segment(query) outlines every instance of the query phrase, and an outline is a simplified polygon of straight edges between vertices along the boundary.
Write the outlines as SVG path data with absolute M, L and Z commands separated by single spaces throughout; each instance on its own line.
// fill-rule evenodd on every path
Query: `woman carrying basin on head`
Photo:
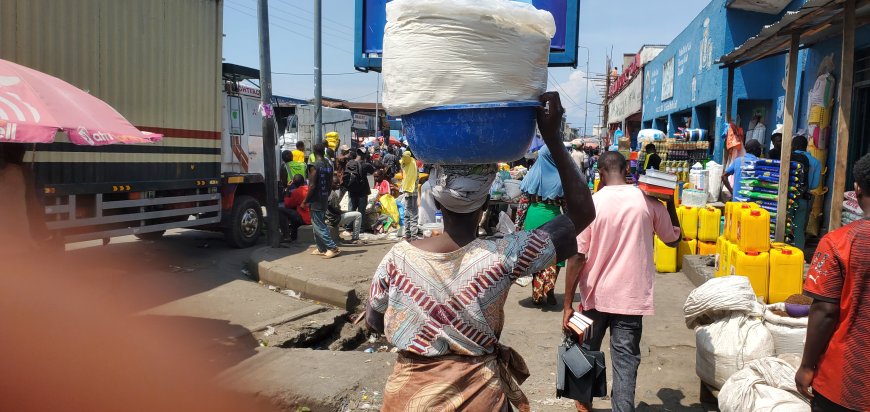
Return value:
M 434 201 L 443 214 L 444 233 L 439 236 L 395 245 L 379 265 L 372 282 L 366 313 L 367 324 L 374 330 L 385 333 L 389 341 L 399 349 L 399 358 L 385 388 L 383 411 L 428 410 L 471 410 L 510 411 L 509 402 L 522 411 L 529 410 L 528 400 L 518 387 L 529 373 L 521 357 L 513 350 L 498 343 L 504 323 L 504 306 L 510 286 L 518 277 L 539 271 L 576 253 L 576 236 L 594 219 L 595 213 L 589 190 L 584 186 L 570 183 L 579 180 L 576 169 L 559 136 L 563 111 L 557 93 L 546 93 L 541 99 L 549 106 L 538 113 L 538 123 L 547 145 L 551 148 L 553 161 L 566 188 L 564 195 L 566 213 L 532 231 L 521 231 L 497 240 L 477 239 L 477 223 L 487 206 L 489 190 L 496 173 L 496 165 L 437 165 L 430 176 Z

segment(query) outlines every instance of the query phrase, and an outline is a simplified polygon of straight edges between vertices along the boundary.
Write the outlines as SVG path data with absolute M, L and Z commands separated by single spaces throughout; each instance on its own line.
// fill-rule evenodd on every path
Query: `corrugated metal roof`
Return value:
M 780 21 L 764 27 L 757 35 L 752 37 L 729 53 L 719 58 L 716 63 L 726 66 L 737 67 L 754 61 L 788 52 L 790 44 L 792 33 L 800 33 L 800 46 L 804 48 L 838 35 L 842 34 L 842 17 L 845 0 L 809 0 L 799 9 L 785 14 Z M 859 27 L 870 22 L 870 0 L 860 0 L 856 7 L 856 19 Z

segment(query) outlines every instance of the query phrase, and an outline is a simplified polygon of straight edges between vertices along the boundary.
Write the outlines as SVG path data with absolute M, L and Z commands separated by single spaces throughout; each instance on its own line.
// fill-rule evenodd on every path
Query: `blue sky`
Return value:
M 579 44 L 589 48 L 589 71 L 594 74 L 604 72 L 606 55 L 611 51 L 617 65 L 621 65 L 622 54 L 636 52 L 643 44 L 668 44 L 708 3 L 703 0 L 581 0 Z M 270 0 L 270 26 L 274 94 L 307 99 L 313 97 L 313 0 Z M 376 97 L 377 73 L 353 73 L 354 0 L 323 0 L 323 92 L 324 96 L 363 102 L 374 102 Z M 225 0 L 223 54 L 226 62 L 255 67 L 259 66 L 256 0 Z M 551 90 L 561 90 L 569 122 L 578 127 L 583 127 L 586 92 L 586 49 L 580 49 L 578 69 L 550 68 Z M 589 104 L 587 124 L 589 128 L 598 121 L 598 106 Z M 588 92 L 590 102 L 600 103 L 601 99 L 595 89 Z

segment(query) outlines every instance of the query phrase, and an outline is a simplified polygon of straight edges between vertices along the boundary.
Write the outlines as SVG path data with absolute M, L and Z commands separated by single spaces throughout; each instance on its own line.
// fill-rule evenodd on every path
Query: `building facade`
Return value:
M 611 136 L 618 129 L 622 130 L 625 135 L 631 137 L 633 148 L 637 133 L 641 128 L 641 122 L 643 99 L 643 75 L 645 66 L 667 47 L 660 45 L 644 45 L 637 53 L 624 55 L 622 72 L 615 80 L 608 91 L 608 128 Z
M 767 25 L 777 21 L 786 12 L 800 7 L 804 0 L 764 2 L 769 5 L 764 8 L 752 7 L 756 2 L 733 0 L 712 0 L 667 47 L 644 67 L 642 127 L 658 129 L 671 136 L 681 128 L 706 129 L 710 140 L 713 141 L 711 157 L 721 163 L 723 159 L 724 143 L 722 135 L 726 128 L 726 109 L 727 71 L 723 70 L 715 63 L 718 58 L 734 49 Z M 732 119 L 748 133 L 761 125 L 766 145 L 777 123 L 781 123 L 785 91 L 783 80 L 785 76 L 785 56 L 779 56 L 745 65 L 735 70 Z

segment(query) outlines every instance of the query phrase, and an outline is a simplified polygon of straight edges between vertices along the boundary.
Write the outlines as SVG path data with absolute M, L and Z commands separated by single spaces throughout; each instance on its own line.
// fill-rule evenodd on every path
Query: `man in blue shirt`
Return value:
M 811 207 L 811 202 L 812 196 L 809 192 L 819 187 L 821 176 L 821 163 L 807 151 L 808 145 L 808 141 L 805 136 L 799 135 L 792 140 L 793 153 L 790 161 L 800 163 L 806 171 L 805 178 L 801 183 L 799 190 L 800 195 L 797 200 L 797 209 L 795 214 L 793 231 L 794 233 L 794 246 L 802 249 L 805 245 L 806 238 L 805 232 Z
M 761 154 L 762 150 L 761 144 L 756 140 L 750 140 L 746 142 L 745 147 L 746 153 L 742 156 L 735 159 L 728 167 L 725 171 L 722 177 L 722 183 L 728 190 L 731 193 L 732 199 L 739 194 L 739 192 L 742 188 L 742 166 L 747 163 L 753 163 L 757 161 Z M 734 175 L 734 182 L 733 189 L 728 177 Z

